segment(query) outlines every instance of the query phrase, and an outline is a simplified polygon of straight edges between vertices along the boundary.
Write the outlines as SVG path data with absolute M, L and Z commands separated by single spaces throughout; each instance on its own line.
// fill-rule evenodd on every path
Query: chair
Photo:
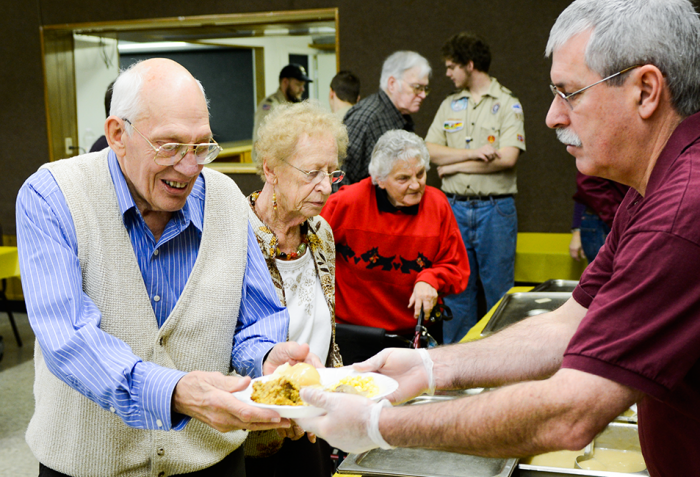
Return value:
M 0 299 L 2 302 L 5 311 L 8 315 L 13 332 L 18 346 L 21 347 L 23 346 L 21 338 L 13 315 L 11 310 L 10 303 L 6 296 L 6 290 L 7 282 L 6 278 L 2 278 L 1 282 L 0 293 Z M 4 246 L 4 236 L 2 232 L 2 227 L 0 223 L 0 246 Z

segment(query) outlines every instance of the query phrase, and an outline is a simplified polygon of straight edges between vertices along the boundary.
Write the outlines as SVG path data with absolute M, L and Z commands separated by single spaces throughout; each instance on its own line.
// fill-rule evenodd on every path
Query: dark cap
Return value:
M 279 80 L 286 78 L 293 78 L 302 81 L 309 82 L 313 82 L 313 80 L 307 76 L 304 67 L 300 65 L 295 63 L 291 63 L 284 67 L 281 71 L 279 76 Z

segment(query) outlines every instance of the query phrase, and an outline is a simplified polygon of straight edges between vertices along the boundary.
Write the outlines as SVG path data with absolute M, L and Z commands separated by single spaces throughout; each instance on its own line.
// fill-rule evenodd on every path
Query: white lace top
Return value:
M 311 254 L 308 250 L 300 259 L 288 261 L 276 259 L 276 265 L 282 278 L 290 318 L 289 329 L 289 340 L 309 344 L 311 351 L 319 357 L 322 363 L 326 362 L 328 356 L 332 330 L 331 325 L 330 312 L 321 285 L 319 278 L 315 270 Z

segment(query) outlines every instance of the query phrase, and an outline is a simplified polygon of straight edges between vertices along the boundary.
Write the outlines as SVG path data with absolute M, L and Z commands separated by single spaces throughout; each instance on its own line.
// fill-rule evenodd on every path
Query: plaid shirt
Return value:
M 384 91 L 380 91 L 362 100 L 348 111 L 344 119 L 344 123 L 347 128 L 349 139 L 346 159 L 343 168 L 346 174 L 342 185 L 355 183 L 369 176 L 368 169 L 373 149 L 378 139 L 387 131 L 395 129 L 402 129 L 410 132 L 414 132 L 414 124 L 410 115 L 402 115 L 392 102 Z

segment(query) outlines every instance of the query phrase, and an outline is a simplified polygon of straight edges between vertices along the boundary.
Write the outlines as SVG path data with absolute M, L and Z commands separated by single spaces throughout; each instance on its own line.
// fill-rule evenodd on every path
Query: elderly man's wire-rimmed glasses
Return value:
M 428 85 L 424 85 L 416 83 L 412 84 L 413 83 L 409 83 L 404 80 L 401 81 L 403 81 L 412 89 L 413 93 L 417 96 L 421 94 L 422 93 L 424 93 L 426 97 L 430 94 L 431 90 L 430 86 Z
M 307 171 L 299 168 L 291 164 L 285 160 L 281 160 L 286 164 L 303 173 L 306 177 L 309 183 L 317 183 L 324 179 L 328 177 L 332 185 L 341 182 L 345 175 L 345 172 L 341 170 L 338 170 L 328 173 L 324 171 L 320 170 Z
M 642 65 L 634 65 L 611 75 L 583 88 L 571 93 L 565 93 L 561 91 L 554 85 L 550 83 L 550 88 L 555 98 L 560 97 L 573 111 L 573 106 L 570 101 L 571 98 L 582 93 L 588 89 L 592 87 L 607 81 L 613 78 L 623 74 Z
M 219 154 L 223 150 L 215 141 L 211 143 L 188 144 L 178 143 L 166 143 L 159 147 L 155 147 L 148 138 L 135 127 L 129 119 L 122 119 L 131 126 L 139 135 L 145 139 L 155 152 L 154 160 L 158 165 L 167 166 L 173 166 L 179 163 L 187 154 L 192 148 L 193 150 L 197 164 L 203 165 L 211 163 Z

